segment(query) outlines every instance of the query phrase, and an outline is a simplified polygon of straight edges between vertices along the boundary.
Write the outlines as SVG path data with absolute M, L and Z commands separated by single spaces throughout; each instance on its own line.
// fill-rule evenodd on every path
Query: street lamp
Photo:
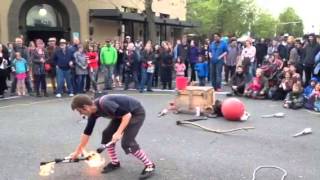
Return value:
M 48 15 L 47 14 L 47 10 L 43 7 L 41 9 L 40 7 L 38 14 L 43 17 L 44 16 Z

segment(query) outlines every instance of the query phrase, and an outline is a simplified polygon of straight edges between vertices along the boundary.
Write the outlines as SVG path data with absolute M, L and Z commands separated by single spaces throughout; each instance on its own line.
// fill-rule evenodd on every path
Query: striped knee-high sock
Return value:
M 149 166 L 153 164 L 154 163 L 150 160 L 142 149 L 139 150 L 132 154 L 135 156 L 135 157 L 142 161 L 145 166 Z
M 108 147 L 107 148 L 107 153 L 111 160 L 112 165 L 113 164 L 117 164 L 119 163 L 119 159 L 117 157 L 115 149 L 115 144 L 113 144 Z

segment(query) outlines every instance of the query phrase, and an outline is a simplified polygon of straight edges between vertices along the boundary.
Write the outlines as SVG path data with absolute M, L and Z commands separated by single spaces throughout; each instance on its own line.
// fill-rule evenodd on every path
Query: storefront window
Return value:
M 27 26 L 32 27 L 61 27 L 61 16 L 52 6 L 45 4 L 40 4 L 42 5 L 37 5 L 32 7 L 28 12 L 26 18 L 26 22 Z

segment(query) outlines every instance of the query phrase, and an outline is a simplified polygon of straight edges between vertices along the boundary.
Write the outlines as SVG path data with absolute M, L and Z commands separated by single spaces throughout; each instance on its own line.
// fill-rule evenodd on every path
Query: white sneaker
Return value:
M 61 98 L 63 96 L 59 93 L 57 94 L 56 95 L 57 98 Z
M 74 95 L 75 94 L 71 93 L 70 92 L 69 97 L 73 97 Z

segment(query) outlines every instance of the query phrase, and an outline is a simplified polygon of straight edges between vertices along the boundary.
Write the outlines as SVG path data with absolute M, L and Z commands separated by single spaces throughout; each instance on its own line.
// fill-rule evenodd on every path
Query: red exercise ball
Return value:
M 239 99 L 235 98 L 228 98 L 222 102 L 222 105 L 221 110 L 223 115 L 225 119 L 233 121 L 240 121 L 241 116 L 244 114 L 245 110 L 245 106 Z

